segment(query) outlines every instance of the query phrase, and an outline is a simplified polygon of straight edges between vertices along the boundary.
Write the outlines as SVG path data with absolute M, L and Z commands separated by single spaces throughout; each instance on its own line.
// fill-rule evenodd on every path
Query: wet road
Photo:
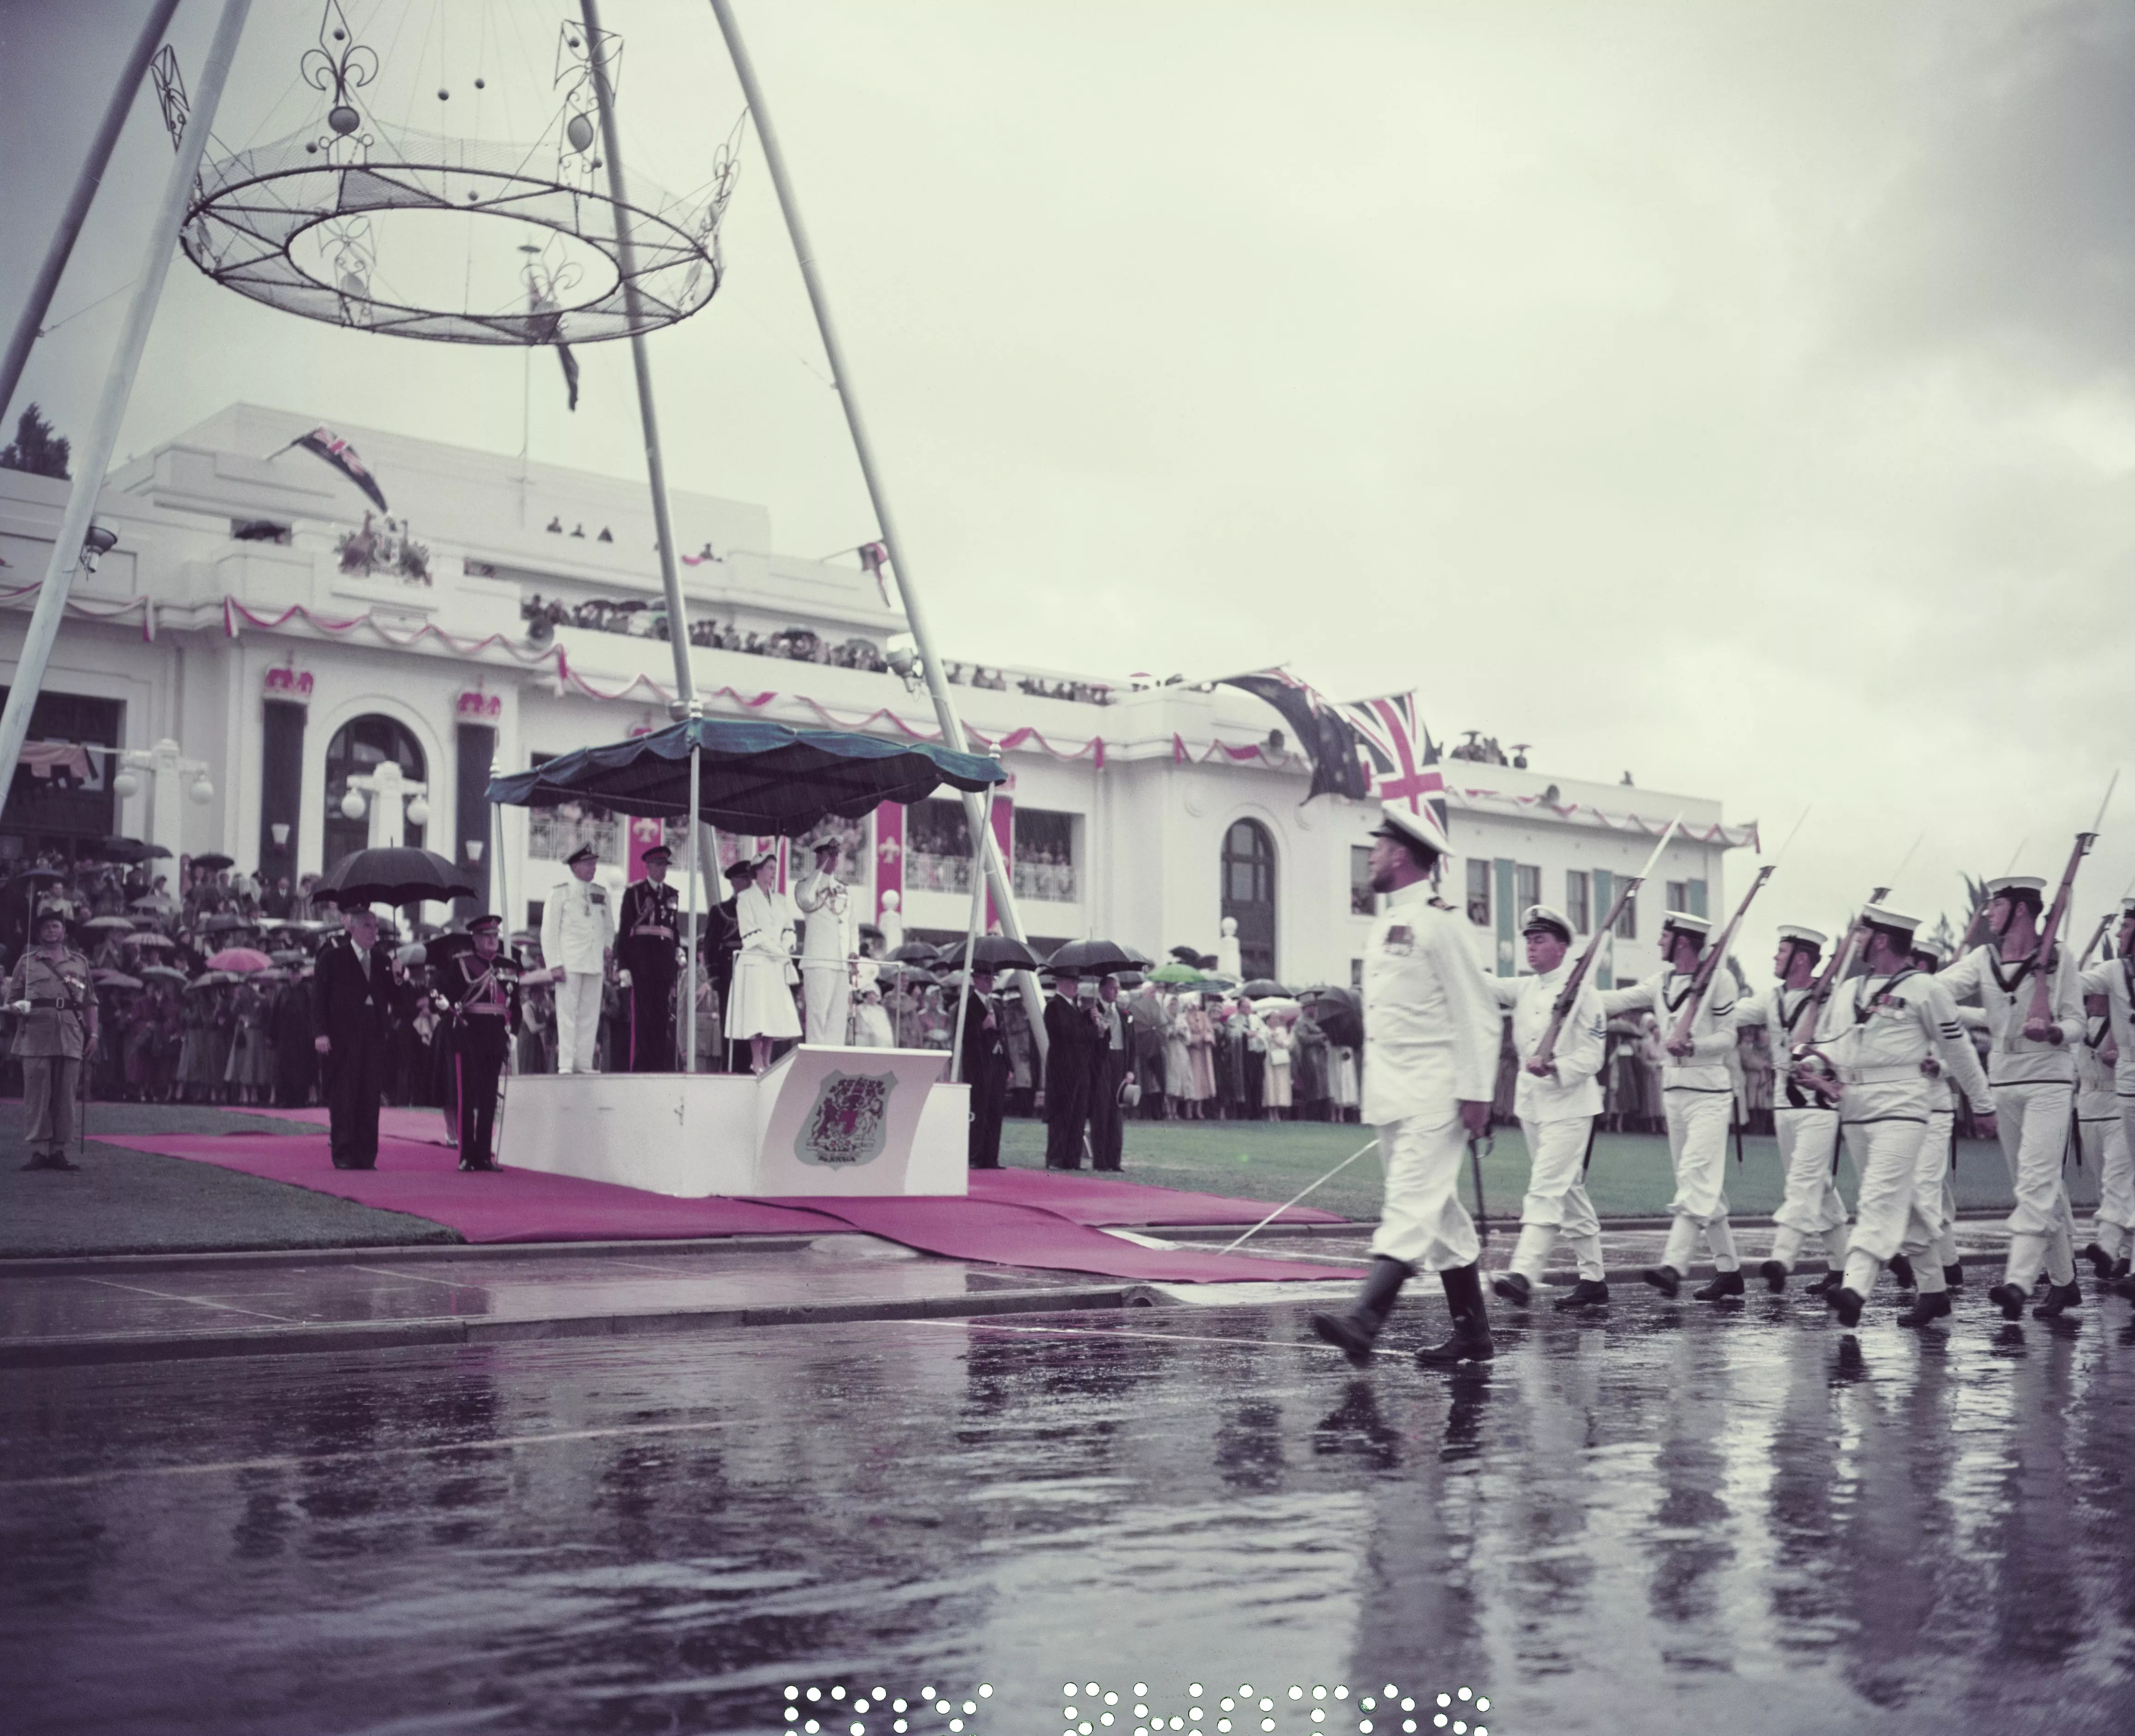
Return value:
M 1880 1322 L 1842 1341 L 1807 1302 L 1755 1298 L 1730 1313 L 1637 1298 L 1604 1323 L 1507 1329 L 1489 1368 L 1429 1376 L 1392 1354 L 1360 1376 L 1302 1336 L 1295 1308 L 1219 1308 L 743 1331 L 718 1336 L 15 1371 L 0 1378 L 0 1701 L 8 1729 L 42 1732 L 641 1731 L 897 1729 L 898 1710 L 852 1700 L 885 1688 L 912 1734 L 1199 1731 L 2124 1731 L 2135 1726 L 2135 1337 L 2125 1304 L 2085 1303 L 2079 1325 L 2000 1329 L 1973 1286 L 1951 1333 L 1919 1339 Z M 1436 1307 L 1401 1314 L 1389 1337 L 1412 1345 L 1443 1318 Z M 844 1692 L 784 1714 L 786 1687 Z

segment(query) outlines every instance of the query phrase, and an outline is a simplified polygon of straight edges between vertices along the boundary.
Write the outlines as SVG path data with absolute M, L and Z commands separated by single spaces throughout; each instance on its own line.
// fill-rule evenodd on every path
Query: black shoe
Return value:
M 1835 1267 L 1828 1270 L 1824 1275 L 1807 1287 L 1807 1294 L 1828 1298 L 1842 1286 L 1842 1270 Z
M 1554 1300 L 1552 1306 L 1556 1310 L 1561 1311 L 1605 1305 L 1609 1300 L 1609 1288 L 1605 1280 L 1589 1280 L 1582 1279 L 1578 1280 L 1571 1290 L 1565 1295 Z
M 1710 1283 L 1693 1293 L 1694 1299 L 1710 1303 L 1745 1295 L 1745 1285 L 1742 1273 L 1739 1269 L 1716 1273 Z
M 2097 1276 L 2102 1279 L 2112 1276 L 2115 1261 L 2094 1240 L 2081 1250 L 2079 1257 L 2090 1262 Z
M 2131 1261 L 2129 1256 L 2123 1255 L 2108 1275 L 2110 1280 L 2116 1283 L 2128 1279 L 2131 1274 Z
M 1529 1306 L 1532 1297 L 1532 1286 L 1527 1278 L 1518 1273 L 1508 1272 L 1497 1274 L 1492 1280 L 1492 1289 L 1496 1294 L 1523 1308 Z
M 1788 1266 L 1774 1258 L 1762 1263 L 1760 1270 L 1769 1292 L 1775 1294 L 1785 1292 L 1789 1272 Z
M 2024 1289 L 2011 1283 L 2004 1282 L 1991 1288 L 1987 1293 L 1989 1300 L 1997 1307 L 2007 1321 L 2020 1320 L 2029 1296 Z
M 458 1163 L 458 1169 L 464 1173 L 494 1173 L 499 1167 L 492 1159 L 481 1159 L 462 1157 Z
M 1864 1308 L 1864 1299 L 1859 1294 L 1842 1285 L 1828 1295 L 1826 1300 L 1833 1310 L 1841 1326 L 1849 1330 L 1857 1326 Z
M 1952 1289 L 1963 1288 L 1964 1281 L 1963 1263 L 1959 1261 L 1943 1266 L 1943 1273 L 1946 1286 Z
M 1671 1266 L 1664 1264 L 1645 1270 L 1641 1274 L 1644 1281 L 1661 1293 L 1664 1298 L 1673 1299 L 1678 1295 L 1682 1280 L 1681 1275 Z
M 1369 1365 L 1376 1340 L 1402 1287 L 1412 1273 L 1406 1263 L 1385 1256 L 1377 1256 L 1369 1269 L 1352 1309 L 1347 1314 L 1312 1313 L 1308 1322 L 1319 1338 L 1342 1350 L 1353 1366 L 1361 1368 Z
M 1896 1323 L 1901 1327 L 1916 1328 L 1923 1327 L 1930 1320 L 1949 1317 L 1952 1312 L 1952 1306 L 1947 1292 L 1920 1292 L 1911 1306 L 1896 1317 Z
M 2032 1311 L 2034 1318 L 2044 1320 L 2058 1318 L 2068 1309 L 2079 1305 L 2083 1298 L 2079 1285 L 2072 1280 L 2066 1285 L 2050 1285 L 2045 1299 Z
M 1910 1259 L 1901 1253 L 1893 1255 L 1886 1264 L 1886 1268 L 1900 1289 L 1912 1289 L 1916 1288 L 1916 1277 Z
M 2135 1276 L 2123 1276 L 2114 1279 L 2112 1287 L 2113 1294 L 2132 1303 L 2135 1303 Z
M 1464 1361 L 1485 1361 L 1494 1357 L 1494 1345 L 1490 1334 L 1477 1264 L 1471 1264 L 1440 1273 L 1452 1322 L 1452 1334 L 1440 1343 L 1420 1349 L 1416 1353 L 1418 1366 L 1425 1367 L 1450 1367 Z

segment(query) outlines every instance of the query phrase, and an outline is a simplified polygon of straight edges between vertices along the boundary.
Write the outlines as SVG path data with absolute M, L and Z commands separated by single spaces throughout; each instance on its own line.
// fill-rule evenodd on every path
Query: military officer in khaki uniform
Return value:
M 65 912 L 50 907 L 40 911 L 36 925 L 36 946 L 25 954 L 7 978 L 5 999 L 21 1020 L 12 1049 L 24 1067 L 26 1139 L 31 1158 L 23 1168 L 70 1171 L 78 1168 L 66 1157 L 66 1148 L 75 1134 L 75 1109 L 83 1059 L 97 1039 L 97 1013 L 88 959 L 69 945 Z

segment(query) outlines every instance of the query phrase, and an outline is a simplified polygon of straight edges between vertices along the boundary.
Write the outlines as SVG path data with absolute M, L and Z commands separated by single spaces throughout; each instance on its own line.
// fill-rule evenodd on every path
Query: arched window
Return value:
M 1237 919 L 1242 966 L 1247 977 L 1273 977 L 1276 973 L 1276 856 L 1272 840 L 1266 828 L 1252 820 L 1233 822 L 1226 833 L 1222 855 L 1222 915 Z
M 371 774 L 389 758 L 398 762 L 404 778 L 412 782 L 427 782 L 426 761 L 420 746 L 405 726 L 385 714 L 368 714 L 351 720 L 332 736 L 327 752 L 322 870 L 330 870 L 344 858 L 366 846 L 370 834 L 368 816 L 351 820 L 341 811 L 350 776 Z M 404 824 L 404 842 L 418 847 L 424 843 L 424 828 L 411 820 Z

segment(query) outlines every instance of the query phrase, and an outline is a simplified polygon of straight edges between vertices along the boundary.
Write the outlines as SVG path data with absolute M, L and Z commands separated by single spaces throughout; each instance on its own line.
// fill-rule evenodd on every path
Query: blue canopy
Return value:
M 622 742 L 582 749 L 491 781 L 486 793 L 490 802 L 540 808 L 584 801 L 632 815 L 666 819 L 688 816 L 690 747 L 699 748 L 700 820 L 721 829 L 743 834 L 799 836 L 830 815 L 857 819 L 887 800 L 903 804 L 922 800 L 944 784 L 970 793 L 1008 781 L 997 761 L 925 743 L 903 743 L 848 732 L 797 730 L 774 722 L 701 718 Z

